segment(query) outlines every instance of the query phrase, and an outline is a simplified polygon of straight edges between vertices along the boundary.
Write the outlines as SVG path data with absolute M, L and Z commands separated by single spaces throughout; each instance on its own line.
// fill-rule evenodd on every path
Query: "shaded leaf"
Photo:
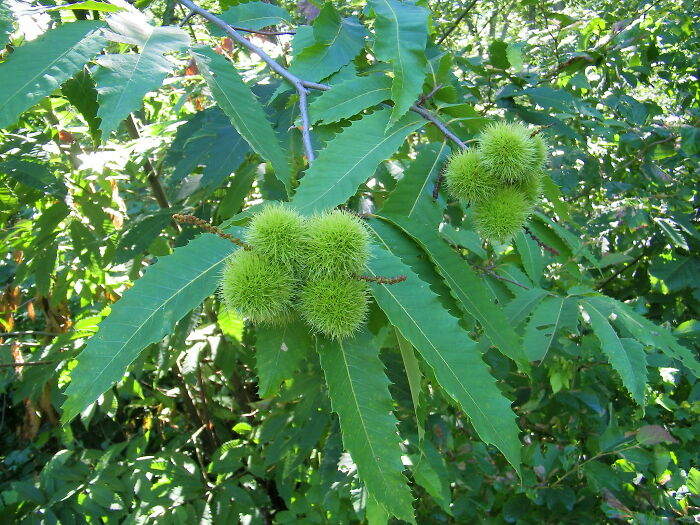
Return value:
M 559 331 L 564 328 L 574 329 L 578 321 L 578 313 L 576 302 L 567 297 L 550 297 L 545 298 L 535 309 L 526 327 L 524 339 L 524 351 L 529 361 L 541 361 L 545 359 Z
M 530 288 L 519 292 L 514 299 L 505 306 L 504 313 L 512 326 L 516 326 L 528 318 L 534 308 L 548 295 L 546 291 L 540 288 Z
M 392 400 L 388 389 L 389 383 L 379 356 L 378 343 L 365 328 L 354 338 L 336 342 L 324 340 L 319 341 L 318 350 L 325 375 L 332 407 L 339 417 L 344 445 L 351 455 L 357 467 L 360 478 L 371 495 L 391 514 L 401 519 L 414 523 L 411 492 L 403 472 L 396 419 L 392 412 Z
M 0 174 L 4 174 L 25 185 L 62 200 L 67 196 L 67 189 L 65 185 L 51 173 L 48 165 L 28 161 L 13 159 L 9 159 L 0 163 Z
M 191 53 L 196 61 L 200 70 L 219 105 L 229 118 L 236 129 L 247 142 L 255 152 L 271 162 L 277 179 L 283 184 L 289 193 L 291 186 L 291 171 L 284 152 L 276 135 L 258 99 L 244 82 L 229 61 L 209 48 L 201 47 Z
M 307 327 L 299 321 L 294 321 L 282 327 L 266 325 L 258 326 L 256 332 L 256 367 L 258 375 L 258 390 L 260 398 L 264 398 L 276 395 L 283 380 L 291 378 L 307 354 L 313 344 Z
M 91 136 L 94 142 L 98 143 L 100 139 L 100 120 L 97 116 L 98 109 L 97 92 L 94 80 L 88 70 L 85 67 L 69 80 L 65 82 L 61 89 L 62 93 L 67 99 L 82 115 L 89 127 Z
M 484 362 L 476 344 L 458 324 L 458 320 L 443 309 L 434 293 L 405 265 L 384 246 L 369 263 L 369 272 L 374 276 L 403 274 L 408 277 L 405 282 L 394 285 L 371 285 L 371 293 L 391 322 L 416 349 L 433 371 L 435 378 L 450 397 L 470 418 L 475 429 L 482 440 L 496 446 L 520 474 L 520 449 L 519 432 L 510 403 L 502 394 Z
M 700 261 L 693 257 L 677 256 L 674 260 L 663 262 L 656 260 L 653 262 L 649 269 L 650 274 L 662 280 L 671 291 L 678 291 L 684 288 L 695 288 L 699 287 L 698 277 L 700 274 Z
M 425 419 L 425 408 L 421 403 L 421 388 L 422 374 L 412 345 L 403 337 L 397 328 L 396 334 L 402 359 L 410 390 L 417 426 L 419 441 L 423 441 L 425 434 L 424 417 Z
M 62 25 L 15 49 L 5 62 L 0 64 L 0 76 L 4 79 L 0 83 L 0 99 L 3 103 L 0 107 L 0 128 L 4 128 L 14 123 L 22 112 L 29 108 L 51 93 L 81 68 L 106 45 L 107 41 L 100 30 L 105 24 L 101 22 L 79 21 Z
M 639 443 L 643 445 L 653 445 L 661 443 L 678 443 L 678 440 L 673 437 L 662 425 L 644 425 L 637 431 L 636 438 Z

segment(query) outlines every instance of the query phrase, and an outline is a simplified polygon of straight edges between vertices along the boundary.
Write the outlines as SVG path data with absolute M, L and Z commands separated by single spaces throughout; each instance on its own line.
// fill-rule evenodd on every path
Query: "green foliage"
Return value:
M 366 283 L 345 275 L 326 275 L 309 279 L 303 286 L 299 295 L 298 307 L 301 315 L 314 332 L 323 334 L 333 339 L 342 339 L 350 336 L 358 330 L 366 319 L 368 304 Z
M 99 66 L 94 76 L 98 97 L 99 108 L 96 115 L 101 119 L 100 128 L 102 136 L 105 140 L 131 112 L 140 108 L 146 93 L 160 87 L 164 79 L 173 69 L 173 64 L 162 55 L 169 51 L 180 51 L 189 47 L 189 37 L 186 32 L 178 28 L 151 26 L 143 16 L 130 11 L 111 15 L 107 20 L 110 29 L 104 33 L 109 41 L 140 46 L 141 50 L 138 54 L 113 53 L 99 56 L 96 61 Z
M 291 18 L 290 14 L 280 6 L 263 2 L 258 2 L 254 1 L 231 6 L 220 14 L 220 18 L 227 22 L 229 25 L 247 28 L 253 30 L 258 30 L 284 22 L 290 22 Z M 220 36 L 224 34 L 223 31 L 215 26 L 211 26 L 213 34 Z
M 395 105 L 388 125 L 392 125 L 407 112 L 421 92 L 426 68 L 425 50 L 427 38 L 427 25 L 428 13 L 424 8 L 414 4 L 393 0 L 369 0 L 368 5 L 377 15 L 375 25 L 377 37 L 375 43 L 375 50 L 378 58 L 392 64 L 394 74 L 391 97 Z
M 305 47 L 295 54 L 290 70 L 294 74 L 310 81 L 319 81 L 328 77 L 350 62 L 363 49 L 366 31 L 363 25 L 355 18 L 342 19 L 331 3 L 325 3 L 322 8 L 319 15 L 313 22 L 313 43 Z
M 224 260 L 229 256 L 231 251 L 226 241 L 212 236 L 204 236 L 183 247 L 161 261 L 139 281 L 139 286 L 131 289 L 114 307 L 108 318 L 100 326 L 100 330 L 82 352 L 72 380 L 66 392 L 68 397 L 63 406 L 63 422 L 68 422 L 88 407 L 103 393 L 122 377 L 126 369 L 147 345 L 160 341 L 165 335 L 171 331 L 176 323 L 216 289 Z
M 258 100 L 228 61 L 208 48 L 200 47 L 192 51 L 192 55 L 220 107 L 229 118 L 236 129 L 256 153 L 272 163 L 277 178 L 289 192 L 291 185 L 291 175 L 287 160 L 278 140 Z
M 189 17 L 190 0 L 59 4 L 51 0 L 29 11 L 19 2 L 0 3 L 0 127 L 0 523 L 399 523 L 691 523 L 697 506 L 700 396 L 698 252 L 699 96 L 696 78 L 700 25 L 690 0 L 645 3 L 417 2 L 194 2 L 239 28 L 242 42 L 203 10 Z M 218 289 L 225 270 L 236 289 L 238 312 Z M 231 236 L 254 246 L 232 255 Z
M 391 90 L 391 79 L 382 75 L 369 75 L 371 76 L 353 78 L 340 83 L 330 90 L 323 93 L 311 103 L 309 107 L 311 118 L 314 123 L 321 121 L 327 124 L 351 117 L 363 110 L 390 98 Z
M 345 201 L 357 191 L 358 186 L 369 179 L 383 160 L 393 154 L 405 140 L 407 135 L 421 126 L 423 122 L 421 118 L 413 114 L 407 115 L 394 125 L 387 129 L 391 112 L 389 109 L 382 109 L 353 122 L 350 126 L 331 140 L 305 175 L 296 192 L 292 202 L 302 212 L 307 214 L 332 208 Z
M 227 308 L 236 312 L 241 316 L 249 319 L 254 323 L 284 323 L 289 319 L 295 285 L 295 280 L 289 268 L 281 265 L 256 251 L 238 250 L 226 263 L 221 280 L 221 298 Z
M 83 21 L 60 26 L 46 33 L 39 38 L 17 49 L 2 65 L 3 81 L 0 85 L 0 98 L 3 102 L 0 112 L 0 127 L 4 128 L 16 122 L 20 114 L 47 96 L 75 73 L 83 68 L 84 64 L 100 51 L 107 43 L 100 29 L 105 25 L 101 22 Z
M 318 351 L 328 387 L 333 411 L 338 414 L 343 436 L 343 443 L 358 464 L 358 471 L 370 494 L 389 513 L 411 523 L 415 523 L 411 493 L 404 476 L 395 418 L 392 413 L 392 399 L 389 392 L 389 382 L 378 354 L 380 344 L 367 330 L 363 330 L 354 339 L 333 343 L 320 340 Z

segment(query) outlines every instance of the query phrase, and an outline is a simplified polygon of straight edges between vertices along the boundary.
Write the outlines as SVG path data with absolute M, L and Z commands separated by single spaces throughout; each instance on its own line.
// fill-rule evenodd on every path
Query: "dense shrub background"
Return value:
M 700 511 L 700 383 L 680 362 L 647 345 L 648 382 L 642 406 L 631 399 L 571 296 L 599 290 L 669 331 L 697 356 L 700 307 L 698 209 L 700 126 L 698 67 L 700 24 L 693 1 L 464 2 L 428 0 L 433 19 L 427 52 L 433 70 L 426 80 L 427 103 L 464 140 L 472 139 L 489 119 L 511 118 L 542 127 L 552 149 L 544 201 L 529 228 L 547 247 L 530 258 L 525 251 L 534 241 L 524 233 L 509 248 L 483 244 L 474 234 L 463 208 L 446 197 L 441 234 L 483 278 L 519 333 L 527 338 L 529 309 L 521 316 L 515 299 L 528 289 L 537 315 L 558 320 L 551 345 L 529 376 L 489 344 L 474 320 L 464 319 L 505 396 L 512 401 L 523 444 L 522 482 L 500 452 L 479 440 L 466 416 L 454 408 L 427 375 L 417 411 L 401 361 L 402 339 L 374 306 L 368 327 L 381 343 L 381 356 L 390 381 L 419 523 L 693 523 Z M 98 146 L 88 73 L 79 74 L 0 132 L 0 371 L 0 523 L 361 523 L 373 507 L 343 446 L 312 339 L 301 329 L 254 328 L 224 311 L 214 295 L 176 324 L 173 332 L 141 354 L 123 379 L 70 424 L 60 426 L 60 408 L 77 356 L 111 306 L 151 264 L 199 234 L 195 228 L 174 226 L 171 213 L 185 211 L 219 225 L 262 199 L 280 199 L 285 191 L 256 154 L 231 151 L 233 128 L 189 69 L 188 57 L 177 55 L 178 69 L 165 85 L 145 98 L 144 107 Z M 411 138 L 350 201 L 350 208 L 365 212 L 380 208 L 403 174 L 423 169 L 414 156 L 443 138 L 432 128 Z M 305 352 L 301 359 L 279 364 L 279 376 L 263 384 L 256 378 L 256 348 L 280 345 L 283 338 Z M 301 144 L 287 93 L 265 107 L 301 170 Z M 26 15 L 18 29 L 13 20 L 29 2 L 0 7 L 4 59 L 34 30 Z M 233 59 L 257 84 L 256 94 L 267 101 L 280 83 L 237 48 Z M 184 12 L 171 1 L 136 1 L 156 25 L 181 22 Z M 416 244 L 387 223 L 375 224 L 399 251 L 416 255 L 416 271 L 432 264 Z M 101 11 L 53 11 L 32 17 L 44 28 L 48 20 L 106 17 Z M 285 2 L 294 27 L 305 24 L 314 4 Z M 370 20 L 362 2 L 335 2 L 338 12 Z M 264 48 L 289 50 L 289 36 L 264 37 Z M 437 273 L 430 269 L 448 310 L 456 305 Z M 318 141 L 330 140 L 338 126 L 315 127 Z M 202 3 L 215 13 L 237 2 L 223 0 Z M 196 17 L 190 29 L 202 42 L 210 42 Z M 415 414 L 425 419 L 425 436 L 420 439 Z M 354 61 L 358 70 L 370 67 L 362 55 Z M 151 180 L 157 170 L 165 196 Z M 130 51 L 127 45 L 114 45 L 113 53 Z M 45 0 L 31 6 L 62 4 Z M 35 361 L 20 369 L 11 364 Z

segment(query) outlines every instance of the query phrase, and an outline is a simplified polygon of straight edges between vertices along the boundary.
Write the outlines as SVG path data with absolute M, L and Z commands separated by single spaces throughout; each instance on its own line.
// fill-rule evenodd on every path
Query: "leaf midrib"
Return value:
M 140 332 L 146 324 L 148 322 L 172 300 L 180 294 L 186 288 L 190 286 L 196 281 L 202 278 L 202 276 L 210 271 L 215 267 L 221 263 L 223 259 L 221 259 L 202 271 L 184 285 L 180 287 L 171 295 L 160 304 L 160 306 L 153 310 L 137 327 L 132 334 L 121 346 L 118 351 L 114 353 L 112 357 L 109 361 L 99 372 L 92 383 L 96 383 L 117 357 L 131 342 Z
M 333 184 L 329 186 L 324 192 L 320 194 L 314 199 L 310 201 L 302 207 L 302 209 L 307 208 L 320 200 L 332 190 L 337 187 L 339 183 L 347 177 L 356 167 L 367 159 L 375 150 L 398 134 L 404 130 L 415 126 L 416 122 L 411 122 L 399 128 L 395 129 L 390 135 L 387 135 L 348 169 L 344 172 L 342 176 L 336 179 Z

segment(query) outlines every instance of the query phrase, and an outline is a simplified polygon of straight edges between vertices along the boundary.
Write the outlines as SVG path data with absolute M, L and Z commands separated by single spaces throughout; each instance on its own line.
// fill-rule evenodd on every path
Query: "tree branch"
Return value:
M 460 23 L 474 6 L 477 2 L 477 0 L 473 0 L 471 4 L 465 8 L 463 12 L 460 15 L 442 36 L 438 39 L 437 44 L 439 45 L 457 28 Z
M 240 32 L 244 32 L 268 36 L 289 35 L 294 35 L 297 33 L 294 31 L 274 31 L 254 30 L 246 28 L 235 26 L 229 26 L 233 29 Z
M 195 4 L 190 0 L 176 0 L 181 4 L 186 7 L 192 12 L 201 16 L 221 29 L 236 42 L 257 55 L 275 72 L 290 83 L 298 91 L 300 98 L 300 110 L 302 117 L 302 134 L 307 158 L 310 164 L 315 156 L 311 144 L 309 133 L 308 108 L 307 97 L 309 89 L 325 91 L 332 89 L 330 85 L 306 81 L 298 77 L 281 65 L 260 48 L 244 37 L 222 19 Z M 454 134 L 436 117 L 427 110 L 414 104 L 410 109 L 432 123 L 448 138 L 462 148 L 467 146 Z M 307 114 L 306 119 L 303 114 Z
M 153 192 L 155 198 L 161 209 L 166 209 L 171 207 L 164 189 L 161 183 L 156 170 L 153 164 L 149 158 L 145 157 L 144 167 L 146 171 L 148 182 Z M 132 114 L 129 115 L 124 122 L 129 136 L 133 139 L 139 139 L 140 135 Z M 178 233 L 181 231 L 180 227 L 177 223 L 173 221 L 172 224 Z

